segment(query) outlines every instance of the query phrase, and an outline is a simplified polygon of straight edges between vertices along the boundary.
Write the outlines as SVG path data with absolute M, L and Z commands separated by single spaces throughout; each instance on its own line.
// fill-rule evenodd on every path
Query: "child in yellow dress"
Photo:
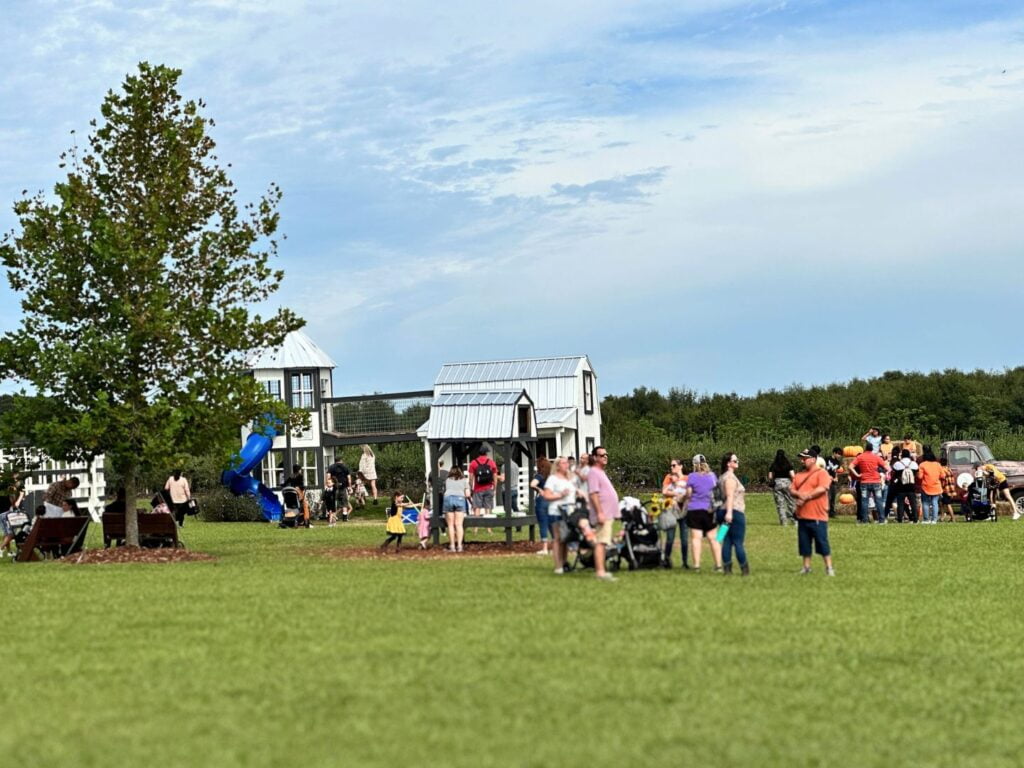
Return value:
M 386 531 L 388 536 L 380 548 L 385 551 L 389 544 L 394 540 L 396 553 L 400 551 L 402 538 L 406 532 L 405 525 L 403 521 L 402 510 L 415 505 L 405 500 L 405 495 L 400 491 L 396 491 L 392 497 L 391 503 L 387 509 Z

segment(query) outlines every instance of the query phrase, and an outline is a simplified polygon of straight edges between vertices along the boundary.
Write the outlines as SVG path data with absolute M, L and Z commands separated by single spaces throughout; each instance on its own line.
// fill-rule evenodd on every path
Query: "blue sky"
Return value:
M 104 97 L 141 60 L 181 67 L 183 95 L 206 100 L 221 160 L 230 162 L 243 199 L 255 199 L 271 180 L 284 189 L 280 264 L 287 276 L 278 298 L 307 319 L 307 332 L 337 361 L 336 388 L 345 394 L 427 388 L 444 361 L 584 353 L 592 357 L 602 394 L 627 392 L 638 386 L 739 392 L 867 377 L 892 369 L 999 368 L 1024 364 L 1019 332 L 1024 249 L 1024 8 L 1013 2 L 650 1 L 564 0 L 560 3 L 199 1 L 195 2 L 7 2 L 0 14 L 8 33 L 0 53 L 0 230 L 14 227 L 10 206 L 22 190 L 52 189 L 71 129 L 84 133 Z M 17 300 L 0 287 L 0 331 L 18 325 Z

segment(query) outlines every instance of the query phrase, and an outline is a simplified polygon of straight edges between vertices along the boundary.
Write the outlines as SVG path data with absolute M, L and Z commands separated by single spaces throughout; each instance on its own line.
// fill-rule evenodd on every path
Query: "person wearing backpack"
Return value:
M 918 465 L 913 459 L 909 449 L 903 448 L 900 453 L 900 457 L 893 465 L 893 491 L 895 495 L 897 521 L 902 523 L 904 519 L 904 499 L 909 502 L 908 521 L 915 524 L 918 519 L 916 496 L 916 484 Z
M 471 482 L 472 494 L 471 500 L 474 516 L 481 516 L 492 513 L 495 505 L 495 486 L 500 477 L 496 463 L 489 457 L 489 449 L 485 446 L 480 448 L 477 458 L 472 461 L 469 466 L 469 477 Z

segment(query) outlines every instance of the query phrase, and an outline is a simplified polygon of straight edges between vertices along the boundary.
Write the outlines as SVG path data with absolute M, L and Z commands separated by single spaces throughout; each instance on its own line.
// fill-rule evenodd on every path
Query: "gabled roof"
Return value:
M 533 404 L 525 390 L 488 391 L 440 393 L 431 404 L 430 419 L 418 430 L 418 434 L 424 435 L 432 440 L 481 440 L 508 439 L 518 436 L 518 406 L 525 405 L 533 409 Z M 535 419 L 531 418 L 531 436 L 536 434 Z
M 586 360 L 586 356 L 563 356 L 561 357 L 534 358 L 498 361 L 484 361 L 444 364 L 435 381 L 435 385 L 468 384 L 491 382 L 554 378 L 569 378 L 574 376 L 582 360 Z
M 323 368 L 336 368 L 336 363 L 302 331 L 298 330 L 287 333 L 282 345 L 275 349 L 266 349 L 255 352 L 248 359 L 249 368 L 253 370 L 260 369 Z

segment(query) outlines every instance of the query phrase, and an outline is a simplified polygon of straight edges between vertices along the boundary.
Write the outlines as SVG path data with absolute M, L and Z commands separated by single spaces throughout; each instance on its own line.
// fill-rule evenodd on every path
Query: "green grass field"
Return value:
M 1024 523 L 857 527 L 847 518 L 831 526 L 838 577 L 825 578 L 818 558 L 812 577 L 799 577 L 794 530 L 778 527 L 767 496 L 751 496 L 748 541 L 753 573 L 749 579 L 676 570 L 622 573 L 617 584 L 599 583 L 587 572 L 555 577 L 548 560 L 533 556 L 400 561 L 329 558 L 316 551 L 382 540 L 384 523 L 290 531 L 257 524 L 188 524 L 183 533 L 190 548 L 215 554 L 216 563 L 133 566 L 72 566 L 54 563 L 0 565 L 6 617 L 3 625 L 0 751 L 6 763 L 32 766 L 191 765 L 245 766 L 378 765 L 528 766 L 681 765 L 1018 766 L 1024 758 L 1021 700 L 1024 574 L 1020 566 Z

